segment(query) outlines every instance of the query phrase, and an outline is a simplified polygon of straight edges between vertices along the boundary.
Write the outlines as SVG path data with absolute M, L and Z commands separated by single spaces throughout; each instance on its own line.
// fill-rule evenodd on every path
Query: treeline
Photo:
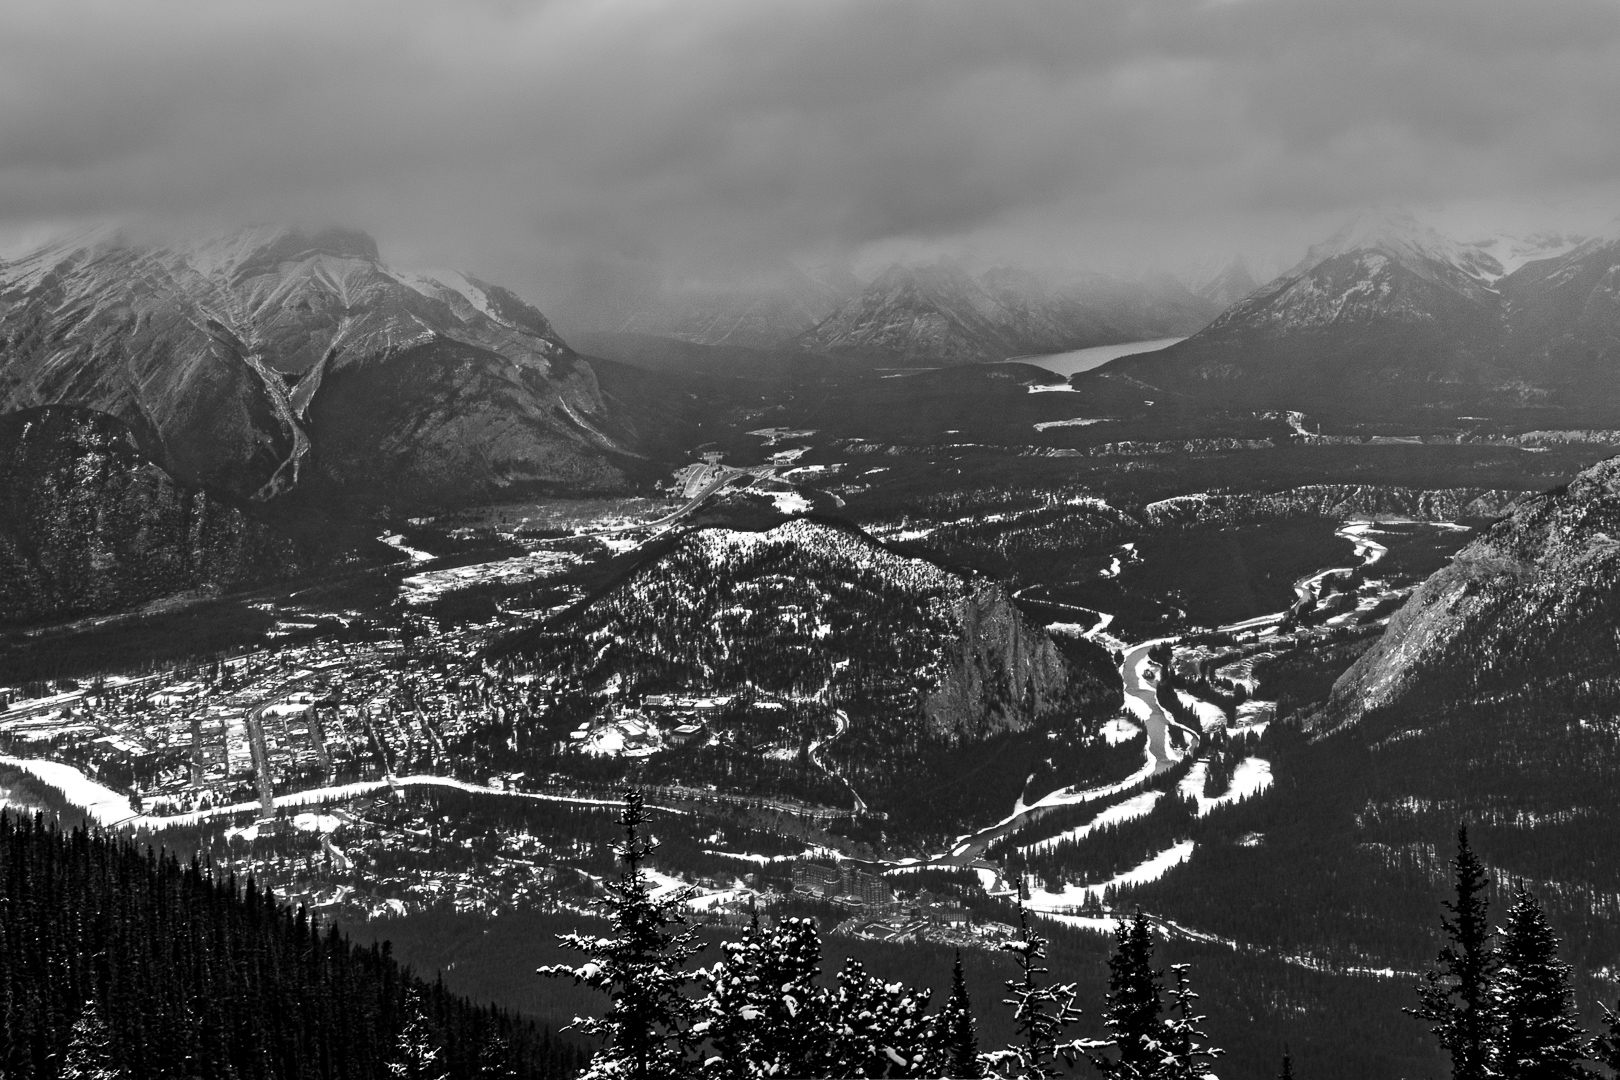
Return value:
M 1083 1060 L 1106 1075 L 1144 1080 L 1195 1080 L 1223 1053 L 1209 1044 L 1184 965 L 1172 967 L 1173 987 L 1153 965 L 1154 933 L 1144 914 L 1118 924 L 1104 1007 L 1094 1038 L 1071 1031 L 1082 1018 L 1077 984 L 1051 982 L 1045 961 L 1048 940 L 1032 931 L 1020 905 L 1018 935 L 1001 946 L 1016 962 L 1015 976 L 1005 982 L 1017 1036 L 1003 1048 L 981 1049 L 959 954 L 949 995 L 938 1010 L 930 1010 L 931 992 L 876 977 L 857 961 L 847 959 L 830 984 L 823 976 L 820 935 L 813 921 L 788 917 L 767 928 L 756 919 L 741 939 L 722 944 L 722 959 L 708 969 L 688 967 L 697 948 L 695 931 L 686 926 L 683 892 L 652 896 L 643 865 L 657 848 L 642 833 L 646 818 L 639 792 L 626 797 L 618 878 L 608 882 L 603 908 L 613 927 L 609 934 L 563 934 L 563 944 L 588 956 L 582 966 L 548 965 L 539 971 L 605 992 L 610 1004 L 602 1016 L 576 1018 L 576 1027 L 603 1040 L 588 1075 L 646 1080 L 656 1077 L 699 1080 L 765 1077 L 1048 1077 Z
M 578 1050 L 517 1017 L 449 995 L 440 985 L 425 985 L 391 958 L 388 947 L 357 948 L 334 927 L 323 931 L 249 879 L 244 888 L 233 876 L 220 880 L 194 859 L 189 865 L 128 840 L 78 829 L 65 833 L 41 816 L 17 818 L 0 811 L 0 1071 L 13 1080 L 55 1080 L 59 1077 L 228 1080 L 386 1077 L 408 1059 L 440 1069 L 410 1076 L 498 1077 L 521 1080 L 571 1076 L 580 1065 Z

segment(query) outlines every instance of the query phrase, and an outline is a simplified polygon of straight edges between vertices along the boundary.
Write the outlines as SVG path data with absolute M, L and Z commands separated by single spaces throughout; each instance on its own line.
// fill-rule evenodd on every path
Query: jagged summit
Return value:
M 1195 290 L 1196 295 L 1224 309 L 1252 294 L 1259 286 L 1242 257 L 1238 256 Z
M 1586 404 L 1620 399 L 1620 379 L 1603 358 L 1620 354 L 1620 307 L 1608 276 L 1620 262 L 1620 244 L 1553 234 L 1458 241 L 1403 211 L 1362 215 L 1316 245 L 1293 268 L 1236 302 L 1199 333 L 1165 351 L 1118 362 L 1091 379 L 1129 376 L 1168 395 L 1224 407 L 1308 409 L 1365 416 L 1426 407 L 1465 409 L 1564 400 Z
M 610 458 L 626 451 L 591 371 L 556 334 L 544 315 L 508 291 L 461 274 L 428 275 L 397 270 L 379 260 L 376 243 L 361 231 L 272 225 L 174 241 L 144 241 L 117 229 L 99 229 L 58 240 L 0 267 L 0 335 L 7 343 L 0 372 L 0 410 L 68 403 L 105 411 L 129 424 L 147 454 L 178 478 L 244 498 L 273 499 L 314 478 L 366 499 L 410 503 L 477 498 L 517 483 L 612 485 L 617 474 Z

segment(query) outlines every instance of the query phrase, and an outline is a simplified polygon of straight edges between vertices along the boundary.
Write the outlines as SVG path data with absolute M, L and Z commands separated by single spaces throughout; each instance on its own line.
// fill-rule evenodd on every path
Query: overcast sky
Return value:
M 112 216 L 219 223 L 286 219 L 351 223 L 372 231 L 390 258 L 419 265 L 454 265 L 513 286 L 567 318 L 625 282 L 757 280 L 786 258 L 805 264 L 849 258 L 860 268 L 943 253 L 1054 266 L 1181 270 L 1237 252 L 1263 263 L 1289 261 L 1361 206 L 1412 206 L 1470 231 L 1604 225 L 1620 213 L 1620 3 L 1610 0 L 1064 0 L 1047 3 L 623 0 L 584 2 L 300 2 L 8 0 L 0 6 L 0 237 L 15 238 L 64 223 Z

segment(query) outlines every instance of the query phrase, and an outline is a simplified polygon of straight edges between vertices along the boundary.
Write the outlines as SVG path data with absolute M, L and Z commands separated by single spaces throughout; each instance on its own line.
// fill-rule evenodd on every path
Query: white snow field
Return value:
M 1196 801 L 1198 805 L 1198 816 L 1203 817 L 1215 809 L 1261 794 L 1272 785 L 1271 764 L 1263 758 L 1249 757 L 1242 760 L 1233 771 L 1228 791 L 1217 797 L 1207 797 L 1203 794 L 1208 762 L 1198 761 L 1178 785 L 1182 797 Z
M 1020 852 L 1027 855 L 1047 851 L 1062 842 L 1078 840 L 1100 829 L 1143 817 L 1152 811 L 1164 793 L 1156 790 L 1141 793 L 1101 811 L 1088 822 L 1050 838 L 1021 847 Z
M 1144 884 L 1157 880 L 1170 870 L 1190 859 L 1196 846 L 1194 841 L 1187 839 L 1155 855 L 1137 866 L 1101 883 L 1086 885 L 1067 885 L 1062 891 L 1031 890 L 1031 898 L 1025 905 L 1034 911 L 1053 912 L 1065 912 L 1081 905 L 1091 896 L 1101 897 L 1105 891 L 1111 887 L 1116 889 Z

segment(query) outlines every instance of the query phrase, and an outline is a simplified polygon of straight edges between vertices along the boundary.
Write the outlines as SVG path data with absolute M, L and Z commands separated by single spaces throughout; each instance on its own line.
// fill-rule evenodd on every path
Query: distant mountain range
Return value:
M 0 413 L 57 403 L 81 406 L 114 416 L 129 427 L 143 453 L 180 481 L 242 500 L 272 502 L 302 488 L 329 490 L 344 498 L 409 506 L 487 498 L 528 484 L 608 488 L 619 486 L 631 443 L 599 389 L 592 370 L 557 336 L 543 315 L 508 291 L 456 273 L 421 275 L 389 269 L 364 233 L 265 227 L 183 244 L 143 244 L 103 231 L 57 243 L 0 266 Z
M 688 293 L 633 313 L 619 329 L 712 345 L 742 345 L 846 356 L 903 367 L 1000 361 L 1010 357 L 1188 334 L 1202 327 L 1225 306 L 1224 295 L 1242 284 L 1239 272 L 1228 270 L 1210 295 L 1195 295 L 1167 274 L 1128 281 L 1098 274 L 1044 275 L 1013 267 L 997 267 L 976 276 L 948 259 L 925 266 L 893 266 L 865 285 L 848 273 L 824 272 L 814 277 L 795 270 L 774 287 L 756 292 Z
M 1620 240 L 1549 235 L 1459 243 L 1401 213 L 1362 218 L 1312 249 L 1297 266 L 1239 300 L 1198 333 L 1164 351 L 1124 360 L 1082 381 L 1124 377 L 1190 404 L 1364 412 L 1430 405 L 1446 408 L 1620 403 Z

